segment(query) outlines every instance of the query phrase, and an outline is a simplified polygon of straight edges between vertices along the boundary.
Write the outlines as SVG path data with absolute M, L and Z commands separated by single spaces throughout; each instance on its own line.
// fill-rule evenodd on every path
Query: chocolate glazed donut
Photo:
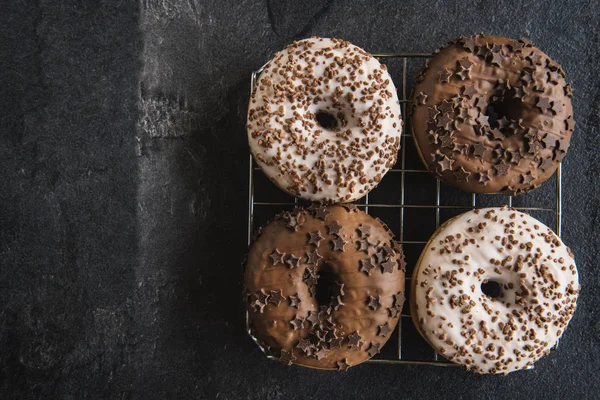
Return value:
M 439 50 L 418 76 L 412 99 L 411 115 L 412 129 L 417 147 L 424 163 L 432 173 L 446 183 L 469 192 L 518 194 L 533 189 L 551 177 L 566 153 L 574 126 L 571 98 L 573 89 L 565 80 L 565 75 L 561 67 L 526 39 L 515 40 L 502 37 L 478 35 L 474 37 L 464 37 Z
M 349 204 L 296 210 L 279 215 L 259 232 L 249 252 L 244 275 L 246 304 L 250 333 L 265 353 L 280 359 L 285 364 L 296 364 L 313 368 L 345 370 L 374 356 L 389 338 L 398 321 L 404 301 L 405 267 L 404 258 L 400 245 L 393 240 L 391 231 L 381 222 Z

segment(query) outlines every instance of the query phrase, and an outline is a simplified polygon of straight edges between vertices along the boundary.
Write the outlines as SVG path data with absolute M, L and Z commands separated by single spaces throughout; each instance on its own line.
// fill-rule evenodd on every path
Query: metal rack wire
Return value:
M 410 230 L 405 230 L 405 210 L 433 212 L 435 221 L 428 234 L 431 235 L 449 216 L 441 214 L 457 214 L 472 209 L 505 204 L 529 213 L 535 213 L 535 217 L 549 226 L 555 226 L 555 232 L 560 238 L 561 232 L 562 195 L 561 190 L 561 164 L 556 171 L 554 190 L 549 182 L 529 194 L 517 196 L 517 202 L 513 196 L 472 194 L 466 199 L 464 193 L 444 185 L 437 179 L 431 176 L 422 165 L 407 165 L 407 146 L 413 140 L 407 117 L 408 91 L 407 75 L 410 61 L 418 61 L 432 57 L 430 53 L 381 53 L 373 55 L 379 59 L 385 59 L 386 63 L 400 62 L 400 80 L 397 70 L 388 63 L 388 70 L 396 82 L 401 81 L 399 94 L 405 130 L 401 138 L 401 153 L 397 164 L 388 173 L 380 185 L 355 204 L 366 212 L 372 214 L 377 214 L 378 210 L 396 210 L 399 214 L 393 218 L 379 213 L 378 217 L 391 227 L 407 253 L 407 246 L 417 247 L 415 254 L 418 255 L 428 240 L 423 237 L 418 237 Z M 409 307 L 405 305 L 395 331 L 380 354 L 367 362 L 374 363 L 407 364 L 420 364 L 440 366 L 454 366 L 429 347 L 416 331 L 410 315 Z M 256 179 L 263 174 L 250 155 L 249 160 L 248 221 L 248 244 L 250 244 L 256 221 L 255 216 L 257 209 L 270 208 L 267 214 L 273 215 L 281 211 L 282 207 L 292 207 L 298 203 L 298 199 L 289 196 L 281 201 L 256 200 L 257 196 L 269 198 L 277 197 L 282 198 L 281 191 L 272 184 L 268 183 L 257 192 Z M 406 193 L 407 177 L 409 175 L 418 175 L 420 183 L 425 185 L 435 184 L 434 201 L 406 201 Z M 400 177 L 400 191 L 398 201 L 389 204 L 379 201 L 374 202 L 370 201 L 381 188 L 384 183 L 396 174 Z M 251 78 L 251 91 L 254 87 L 257 79 L 265 66 L 253 72 Z M 406 289 L 410 288 L 410 274 L 407 270 Z M 540 197 L 541 193 L 545 203 L 541 204 Z M 551 205 L 547 202 L 550 197 Z

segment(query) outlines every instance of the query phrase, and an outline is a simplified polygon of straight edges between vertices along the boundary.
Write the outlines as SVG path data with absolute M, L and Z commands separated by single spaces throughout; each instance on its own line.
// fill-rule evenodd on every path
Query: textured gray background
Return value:
M 0 398 L 267 398 L 600 398 L 600 330 L 599 299 L 600 187 L 599 173 L 600 41 L 599 2 L 491 1 L 287 1 L 155 0 L 130 1 L 22 0 L 0 4 L 0 260 Z M 431 51 L 451 38 L 480 31 L 514 37 L 527 36 L 563 66 L 575 89 L 576 130 L 564 167 L 564 239 L 576 254 L 583 288 L 578 311 L 558 350 L 538 364 L 535 370 L 502 377 L 476 376 L 457 369 L 405 366 L 363 365 L 344 374 L 283 367 L 266 359 L 243 331 L 240 264 L 245 250 L 247 151 L 244 129 L 249 74 L 292 39 L 313 35 L 342 37 L 371 51 Z

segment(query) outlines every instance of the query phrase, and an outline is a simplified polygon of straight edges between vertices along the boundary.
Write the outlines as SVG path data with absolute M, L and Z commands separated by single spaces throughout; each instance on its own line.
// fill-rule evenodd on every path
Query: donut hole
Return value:
M 494 299 L 502 296 L 502 287 L 498 282 L 494 281 L 485 280 L 481 285 L 481 289 L 484 294 Z
M 329 265 L 324 265 L 319 272 L 319 276 L 316 283 L 315 297 L 318 304 L 321 305 L 328 305 L 331 301 L 332 297 L 335 297 L 338 293 L 336 281 L 337 276 Z
M 491 128 L 500 128 L 499 120 L 500 120 L 504 117 L 510 121 L 518 121 L 522 116 L 522 103 L 520 99 L 509 96 L 503 96 L 499 97 L 493 97 L 494 100 L 489 103 L 484 114 L 488 117 L 488 122 Z
M 337 118 L 333 115 L 327 112 L 323 111 L 320 111 L 316 113 L 315 117 L 317 121 L 317 122 L 322 128 L 330 130 L 335 130 L 338 126 L 338 122 Z

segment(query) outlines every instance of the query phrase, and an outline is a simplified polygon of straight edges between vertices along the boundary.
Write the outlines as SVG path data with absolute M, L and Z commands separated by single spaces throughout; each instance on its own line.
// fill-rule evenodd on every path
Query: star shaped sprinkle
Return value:
M 357 350 L 360 348 L 361 344 L 361 339 L 362 339 L 357 330 L 355 332 L 349 335 L 348 338 L 349 344 L 351 348 Z
M 534 65 L 541 65 L 541 56 L 538 54 L 534 52 L 533 52 L 526 56 L 525 58 L 530 61 L 531 64 Z
M 365 237 L 370 235 L 371 233 L 371 227 L 368 225 L 362 224 L 361 223 L 357 229 L 358 232 L 360 237 Z
M 266 305 L 266 304 L 261 302 L 257 299 L 250 304 L 254 311 L 256 312 L 263 313 L 264 309 L 264 308 Z
M 322 238 L 320 231 L 318 230 L 315 232 L 311 232 L 309 233 L 309 237 L 308 244 L 313 244 L 317 246 L 318 247 L 320 243 L 324 238 L 323 236 Z
M 473 65 L 473 63 L 467 58 L 469 57 L 465 57 L 459 60 L 458 59 L 459 66 L 465 69 L 470 69 Z
M 307 263 L 317 265 L 319 261 L 323 258 L 318 252 L 316 249 L 313 251 L 311 251 L 306 253 L 307 259 Z
M 445 129 L 449 129 L 450 124 L 453 122 L 451 118 L 449 118 L 447 114 L 444 114 L 437 119 L 437 127 L 440 127 Z
M 448 83 L 452 74 L 453 73 L 448 70 L 446 68 L 441 71 L 438 72 L 439 78 L 439 82 L 442 83 Z
M 304 319 L 303 319 L 297 315 L 289 322 L 293 326 L 294 330 L 298 330 L 303 328 L 303 325 Z
M 529 153 L 534 155 L 538 153 L 542 148 L 542 146 L 540 142 L 536 140 L 534 141 L 530 141 L 529 144 Z
M 477 92 L 473 85 L 467 85 L 469 86 L 464 86 L 462 90 L 462 95 L 469 98 L 472 98 Z
M 551 148 L 556 147 L 556 138 L 553 134 L 549 133 L 548 132 L 542 141 L 543 145 L 547 148 Z
M 455 74 L 462 80 L 464 80 L 471 79 L 470 70 L 471 69 L 462 69 L 462 68 Z
M 480 125 L 478 126 L 488 126 L 489 122 L 488 123 L 489 117 L 482 113 L 474 120 Z
M 507 129 L 510 123 L 510 119 L 509 121 L 504 115 L 503 117 L 497 120 L 498 125 L 500 129 Z
M 428 96 L 421 91 L 416 97 L 416 100 L 417 104 L 425 105 Z
M 511 160 L 510 161 L 515 164 L 519 164 L 522 158 L 522 157 L 519 151 L 511 151 L 513 152 L 509 152 Z
M 285 301 L 285 297 L 282 294 L 282 290 L 280 289 L 278 290 L 271 290 L 270 293 L 269 303 L 276 304 L 274 305 L 279 306 L 284 299 Z
M 289 303 L 290 307 L 296 308 L 297 309 L 299 308 L 299 304 L 301 301 L 300 297 L 299 299 L 297 292 L 295 295 L 292 295 L 288 296 Z
M 300 258 L 292 254 L 290 254 L 285 261 L 285 262 L 289 267 L 291 269 L 298 267 L 300 259 Z
M 532 141 L 537 141 L 541 138 L 538 130 L 532 128 L 528 128 L 527 131 L 524 136 L 526 138 L 531 142 Z
M 257 292 L 255 296 L 257 300 L 261 303 L 266 305 L 269 297 L 269 294 L 266 293 L 264 289 L 262 289 L 258 292 Z
M 309 349 L 313 346 L 309 340 L 305 338 L 301 338 L 296 346 L 296 347 L 300 349 L 305 353 L 307 353 L 308 349 Z
M 314 327 L 319 321 L 318 313 L 317 313 L 313 311 L 309 311 L 309 313 L 307 317 L 306 316 L 306 321 L 308 321 L 311 325 L 311 327 Z
M 401 308 L 395 307 L 397 306 L 387 307 L 388 314 L 390 318 L 394 318 L 398 316 L 401 312 Z
M 285 253 L 280 252 L 276 247 L 272 254 L 269 256 L 271 259 L 272 265 L 283 264 L 285 255 Z
M 336 363 L 339 371 L 347 371 L 350 366 L 350 363 L 349 365 L 346 358 Z
M 389 259 L 389 260 L 381 264 L 382 269 L 382 273 L 392 273 L 395 266 L 396 267 L 397 266 L 397 262 L 395 260 Z
M 521 51 L 523 47 L 523 43 L 522 43 L 518 41 L 513 41 L 510 45 L 511 48 L 516 52 Z
M 367 302 L 367 307 L 373 311 L 374 311 L 381 307 L 380 301 L 380 297 L 378 296 L 369 296 L 369 298 Z
M 554 115 L 558 115 L 562 110 L 562 106 L 560 102 L 558 101 L 554 101 L 552 102 L 551 103 L 551 110 Z
M 290 365 L 294 362 L 293 361 L 297 359 L 294 355 L 292 351 L 289 351 L 281 350 L 281 354 L 279 359 L 280 361 L 281 362 L 286 365 Z
M 539 97 L 538 101 L 536 104 L 537 107 L 545 113 L 549 110 L 551 106 L 548 98 L 546 97 Z
M 452 112 L 454 107 L 454 103 L 445 99 L 443 101 L 442 99 L 442 104 L 439 105 L 438 108 L 441 112 L 442 114 L 446 114 Z
M 552 168 L 553 168 L 554 164 L 552 160 L 552 158 L 546 158 L 542 163 L 540 166 L 540 168 L 544 171 L 546 171 Z
M 338 237 L 332 240 L 331 241 L 332 247 L 334 251 L 339 251 L 343 252 L 345 250 L 345 246 L 347 242 L 342 239 L 342 238 L 338 236 Z
M 466 108 L 459 108 L 459 111 L 457 115 L 456 114 L 456 118 L 462 120 L 463 122 L 467 121 L 467 120 L 469 117 L 468 109 Z
M 563 151 L 566 152 L 569 146 L 569 140 L 568 140 L 564 138 L 560 138 L 558 141 L 558 148 Z
M 504 176 L 508 174 L 509 166 L 503 161 L 499 164 L 494 166 L 494 168 L 496 171 L 496 175 L 499 176 Z
M 321 220 L 325 221 L 330 212 L 326 207 L 320 207 L 315 210 L 315 218 L 321 219 Z
M 329 234 L 333 234 L 338 235 L 340 234 L 342 227 L 338 222 L 338 221 L 333 220 L 330 224 L 326 225 L 329 231 Z
M 360 240 L 355 242 L 359 245 L 358 246 L 357 250 L 365 253 L 369 253 L 368 252 L 369 245 L 367 240 L 363 239 Z
M 469 37 L 465 39 L 463 43 L 463 47 L 472 53 L 476 52 L 475 51 L 476 44 L 475 40 L 471 37 Z
M 486 171 L 481 171 L 483 172 L 479 172 L 479 177 L 478 181 L 483 184 L 486 185 L 490 180 L 489 173 Z
M 494 128 L 491 130 L 491 134 L 493 139 L 502 141 L 505 137 L 503 133 L 498 129 L 497 128 Z
M 440 136 L 441 141 L 441 145 L 442 147 L 453 148 L 454 140 L 454 139 L 449 133 L 443 134 L 445 135 Z
M 401 308 L 403 305 L 406 299 L 404 295 L 401 291 L 398 292 L 392 296 L 393 298 L 393 302 L 394 306 L 399 307 Z
M 330 349 L 339 348 L 340 348 L 343 341 L 343 338 L 339 337 L 334 337 L 329 341 L 329 345 Z
M 558 84 L 559 83 L 560 75 L 557 71 L 548 71 L 547 74 L 547 79 L 548 83 Z
M 490 63 L 493 65 L 501 66 L 502 63 L 504 58 L 500 52 L 494 52 L 493 51 L 492 56 Z
M 524 184 L 528 185 L 532 183 L 533 179 L 534 179 L 531 173 L 530 172 L 526 172 L 528 173 L 522 175 L 523 184 Z
M 573 89 L 571 85 L 570 84 L 566 84 L 564 88 L 564 93 L 567 97 L 572 98 L 573 96 Z
M 472 146 L 473 148 L 473 155 L 474 155 L 481 158 L 484 154 L 486 150 L 486 146 L 482 143 L 481 142 L 477 142 Z
M 468 181 L 469 177 L 471 174 L 471 173 L 467 171 L 461 166 L 454 172 L 454 176 L 455 175 L 457 182 L 459 182 Z
M 573 131 L 574 130 L 575 122 L 572 116 L 573 115 L 570 115 L 565 122 L 566 129 L 569 131 Z
M 322 346 L 314 355 L 317 360 L 320 360 L 327 357 L 327 353 L 330 351 Z
M 449 158 L 444 154 L 441 160 L 439 161 L 437 161 L 437 163 L 440 167 L 441 170 L 439 171 L 443 172 L 447 170 L 451 170 L 454 160 L 453 160 Z
M 391 330 L 388 322 L 386 322 L 382 325 L 378 326 L 378 336 L 385 337 L 391 332 Z
M 428 120 L 435 120 L 437 115 L 441 113 L 437 110 L 437 106 L 432 106 L 434 107 L 428 107 Z
M 379 343 L 371 342 L 369 347 L 367 351 L 367 354 L 371 357 L 372 357 L 379 353 L 381 345 Z
M 485 97 L 480 96 L 475 99 L 476 103 L 476 106 L 482 113 L 486 111 L 488 106 L 488 102 Z M 486 122 L 487 124 L 487 119 Z
M 286 227 L 290 228 L 295 231 L 299 230 L 300 225 L 300 221 L 299 223 L 297 216 L 292 215 L 288 213 L 284 215 L 284 219 L 286 220 Z
M 371 270 L 375 268 L 371 260 L 371 257 L 368 258 L 359 260 L 359 271 L 366 273 L 368 275 L 370 275 Z

